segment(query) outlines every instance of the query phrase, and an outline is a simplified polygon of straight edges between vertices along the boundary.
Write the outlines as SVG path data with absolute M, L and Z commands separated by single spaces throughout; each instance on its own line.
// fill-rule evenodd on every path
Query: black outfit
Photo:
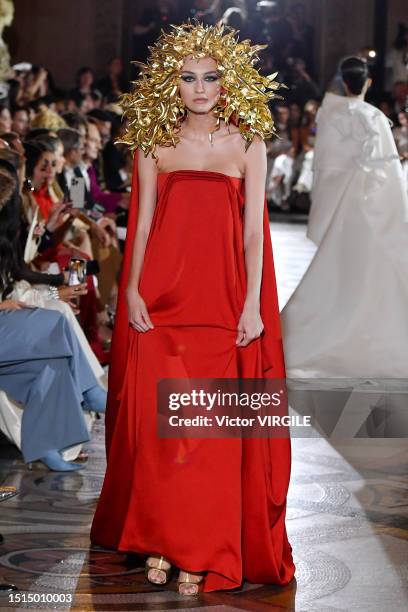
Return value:
M 51 274 L 39 272 L 33 270 L 26 265 L 21 268 L 16 276 L 16 280 L 24 280 L 32 284 L 44 284 L 58 287 L 59 286 L 63 285 L 65 281 L 63 273 L 57 274 Z
M 58 287 L 65 283 L 64 274 L 51 274 L 40 272 L 33 270 L 25 263 L 22 255 L 27 239 L 28 233 L 26 224 L 22 220 L 19 235 L 19 244 L 17 242 L 19 267 L 15 274 L 15 280 L 17 281 L 24 280 L 31 284 L 44 284 Z M 38 252 L 42 252 L 53 246 L 53 238 L 52 233 L 46 230 L 39 243 Z
M 122 192 L 126 190 L 124 186 L 123 181 L 120 175 L 120 170 L 126 165 L 126 158 L 121 149 L 114 144 L 113 140 L 109 140 L 104 148 L 102 153 L 104 176 L 107 189 L 112 192 Z

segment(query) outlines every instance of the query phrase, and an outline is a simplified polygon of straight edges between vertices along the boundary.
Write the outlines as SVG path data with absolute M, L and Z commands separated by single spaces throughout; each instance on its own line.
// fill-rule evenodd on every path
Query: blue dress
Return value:
M 39 308 L 10 311 L 0 311 L 0 388 L 13 400 L 24 405 L 21 438 L 22 453 L 27 463 L 41 458 L 50 450 L 56 449 L 61 451 L 89 440 L 89 435 L 82 409 L 83 393 L 98 384 L 68 320 L 59 312 Z

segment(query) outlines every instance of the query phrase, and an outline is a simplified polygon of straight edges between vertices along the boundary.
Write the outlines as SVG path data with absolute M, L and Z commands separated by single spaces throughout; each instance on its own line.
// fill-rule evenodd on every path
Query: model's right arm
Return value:
M 133 249 L 130 273 L 127 290 L 127 296 L 129 316 L 129 322 L 136 330 L 145 332 L 153 327 L 143 299 L 139 292 L 139 282 L 144 259 L 145 251 L 153 217 L 157 199 L 157 171 L 155 162 L 150 154 L 145 158 L 141 150 L 138 155 L 139 197 L 139 206 L 137 226 Z

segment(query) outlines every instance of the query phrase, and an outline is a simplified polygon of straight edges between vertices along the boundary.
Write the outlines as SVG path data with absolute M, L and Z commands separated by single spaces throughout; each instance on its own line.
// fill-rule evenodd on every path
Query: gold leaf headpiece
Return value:
M 221 94 L 217 105 L 213 111 L 218 120 L 223 119 L 227 124 L 232 120 L 238 127 L 248 147 L 256 133 L 263 138 L 271 137 L 274 132 L 274 125 L 268 105 L 269 100 L 280 97 L 273 93 L 282 85 L 274 79 L 277 73 L 263 77 L 255 66 L 259 60 L 258 52 L 268 45 L 252 45 L 249 40 L 238 41 L 236 30 L 220 23 L 214 26 L 207 26 L 197 22 L 189 22 L 177 26 L 173 25 L 168 33 L 163 32 L 154 45 L 149 48 L 150 56 L 146 64 L 135 62 L 141 66 L 141 73 L 135 82 L 133 92 L 122 95 L 121 104 L 128 122 L 126 132 L 119 142 L 125 143 L 133 150 L 139 147 L 146 155 L 154 152 L 156 146 L 175 146 L 179 140 L 176 133 L 186 112 L 178 93 L 180 74 L 185 58 L 190 55 L 195 59 L 210 57 L 217 61 L 221 82 Z

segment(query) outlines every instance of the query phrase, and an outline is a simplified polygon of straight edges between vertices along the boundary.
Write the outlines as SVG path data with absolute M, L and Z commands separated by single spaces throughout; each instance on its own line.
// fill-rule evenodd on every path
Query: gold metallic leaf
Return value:
M 227 124 L 230 120 L 237 125 L 248 147 L 256 133 L 263 138 L 270 137 L 274 132 L 273 122 L 268 104 L 269 100 L 282 98 L 273 92 L 284 85 L 275 80 L 277 73 L 266 76 L 261 75 L 255 65 L 259 61 L 258 52 L 268 45 L 252 45 L 249 40 L 238 41 L 236 30 L 220 23 L 213 26 L 204 25 L 195 20 L 179 25 L 172 25 L 170 31 L 162 33 L 154 45 L 149 47 L 150 56 L 146 63 L 135 62 L 141 69 L 139 77 L 133 84 L 132 92 L 121 97 L 121 103 L 127 123 L 126 131 L 120 141 L 126 143 L 133 150 L 140 147 L 144 154 L 154 153 L 156 146 L 176 146 L 179 141 L 178 132 L 186 113 L 178 94 L 180 71 L 187 56 L 195 58 L 211 57 L 217 62 L 222 86 L 225 90 L 213 111 L 217 119 L 217 130 L 222 118 Z

